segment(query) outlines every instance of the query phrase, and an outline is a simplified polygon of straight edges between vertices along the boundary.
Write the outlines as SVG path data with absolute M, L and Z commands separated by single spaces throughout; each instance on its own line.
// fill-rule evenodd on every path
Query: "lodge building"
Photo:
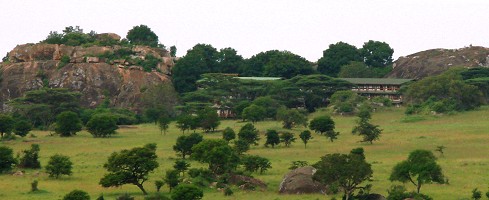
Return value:
M 360 95 L 368 98 L 368 99 L 380 96 L 388 98 L 395 104 L 401 104 L 403 100 L 402 94 L 399 91 L 402 85 L 415 80 L 413 79 L 404 79 L 382 78 L 339 78 L 349 82 L 353 84 L 352 91 L 353 91 Z

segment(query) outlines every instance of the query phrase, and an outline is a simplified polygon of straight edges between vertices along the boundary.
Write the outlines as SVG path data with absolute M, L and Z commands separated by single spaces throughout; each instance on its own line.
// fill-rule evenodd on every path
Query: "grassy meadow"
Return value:
M 421 192 L 429 195 L 436 199 L 462 199 L 471 197 L 471 190 L 477 187 L 485 193 L 488 189 L 489 179 L 489 107 L 483 107 L 479 110 L 443 116 L 426 116 L 406 118 L 403 108 L 391 108 L 373 113 L 372 123 L 379 125 L 384 130 L 380 140 L 371 144 L 359 143 L 360 136 L 350 134 L 355 122 L 356 116 L 334 116 L 336 130 L 340 132 L 339 139 L 332 143 L 323 136 L 314 134 L 306 149 L 297 134 L 305 128 L 301 127 L 292 130 L 298 139 L 288 148 L 281 146 L 273 148 L 264 148 L 264 132 L 268 129 L 282 130 L 280 122 L 272 121 L 259 122 L 255 124 L 262 134 L 259 146 L 253 146 L 249 152 L 270 159 L 273 168 L 263 174 L 254 174 L 254 176 L 266 182 L 269 188 L 265 191 L 240 191 L 234 188 L 234 196 L 226 197 L 215 189 L 205 188 L 204 199 L 259 199 L 264 200 L 281 199 L 285 200 L 300 199 L 330 199 L 335 196 L 313 195 L 279 195 L 277 191 L 282 178 L 288 171 L 291 161 L 302 160 L 314 163 L 322 156 L 329 153 L 348 153 L 352 148 L 361 147 L 365 149 L 367 161 L 372 164 L 373 171 L 372 192 L 387 195 L 387 189 L 393 184 L 403 183 L 391 183 L 388 178 L 392 168 L 395 164 L 405 159 L 412 150 L 419 149 L 433 150 L 440 145 L 446 146 L 445 155 L 438 160 L 450 184 L 441 185 L 437 184 L 425 185 L 421 188 Z M 68 138 L 49 136 L 49 132 L 33 131 L 36 137 L 27 137 L 0 143 L 13 148 L 16 153 L 29 148 L 32 143 L 41 144 L 40 159 L 43 168 L 47 163 L 49 157 L 57 153 L 69 156 L 74 164 L 73 175 L 57 179 L 49 178 L 43 170 L 27 170 L 23 176 L 0 175 L 0 199 L 32 200 L 37 199 L 60 199 L 67 193 L 74 189 L 80 189 L 88 192 L 94 200 L 102 193 L 106 199 L 113 199 L 127 192 L 138 199 L 143 199 L 143 195 L 135 185 L 127 185 L 117 188 L 103 188 L 97 183 L 106 171 L 102 166 L 112 152 L 139 146 L 149 143 L 157 143 L 158 160 L 160 167 L 150 175 L 150 180 L 143 185 L 149 193 L 155 193 L 154 181 L 163 177 L 166 170 L 172 168 L 173 163 L 178 157 L 172 149 L 177 137 L 183 134 L 172 125 L 167 135 L 161 135 L 159 129 L 153 124 L 143 124 L 135 127 L 118 130 L 119 134 L 111 138 L 94 138 L 84 130 L 74 137 Z M 237 132 L 244 123 L 239 121 L 223 120 L 219 129 L 232 126 Z M 39 180 L 39 192 L 30 193 L 30 183 L 34 180 Z M 204 138 L 221 138 L 221 133 L 204 134 Z M 312 114 L 310 118 L 329 112 L 323 110 Z M 405 186 L 410 190 L 416 189 L 413 185 L 406 182 Z M 192 167 L 199 167 L 204 165 L 191 161 Z M 163 188 L 163 193 L 169 193 L 166 184 Z M 341 195 L 336 195 L 337 200 Z

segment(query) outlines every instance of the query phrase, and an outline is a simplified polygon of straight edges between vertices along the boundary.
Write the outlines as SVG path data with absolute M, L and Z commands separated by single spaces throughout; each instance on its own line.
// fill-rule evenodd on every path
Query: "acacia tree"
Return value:
M 415 150 L 410 153 L 407 160 L 401 162 L 396 165 L 393 169 L 389 179 L 392 181 L 399 181 L 404 183 L 409 182 L 416 186 L 418 194 L 422 185 L 423 184 L 428 184 L 434 182 L 442 184 L 445 182 L 441 167 L 436 162 L 436 158 L 431 151 L 423 150 Z
M 282 108 L 277 111 L 277 117 L 276 115 L 277 120 L 281 120 L 283 124 L 283 128 L 290 129 L 296 126 L 302 125 L 307 128 L 307 116 L 303 113 L 296 109 L 288 109 Z
M 333 120 L 330 116 L 324 115 L 326 116 L 323 116 L 317 117 L 310 121 L 309 128 L 317 133 L 323 134 L 330 139 L 331 142 L 333 142 L 335 138 L 336 140 L 339 133 L 334 131 L 335 126 L 335 122 Z
M 358 134 L 363 136 L 363 140 L 360 142 L 370 142 L 370 144 L 372 144 L 374 140 L 378 140 L 382 132 L 382 128 L 381 130 L 378 125 L 374 125 L 369 122 L 371 115 L 370 110 L 364 108 L 362 109 L 361 109 L 357 115 L 360 118 L 357 122 L 357 126 L 356 126 L 352 129 L 352 133 L 354 134 Z
M 180 154 L 184 160 L 187 155 L 191 155 L 192 153 L 192 147 L 197 144 L 201 142 L 203 140 L 203 136 L 197 133 L 193 133 L 187 136 L 183 135 L 178 137 L 176 143 L 173 147 L 173 150 Z
M 268 145 L 271 145 L 273 149 L 274 147 L 274 146 L 279 144 L 280 143 L 280 139 L 279 134 L 276 130 L 267 130 L 266 134 L 266 138 L 265 147 L 268 147 Z
M 322 157 L 320 161 L 313 165 L 318 171 L 313 175 L 313 179 L 327 185 L 337 185 L 343 190 L 344 194 L 344 199 L 349 200 L 353 194 L 355 190 L 365 188 L 358 185 L 367 180 L 371 177 L 373 172 L 370 164 L 365 161 L 365 155 L 354 152 L 349 153 L 351 154 L 328 154 Z
M 308 130 L 306 130 L 302 132 L 301 133 L 299 136 L 303 142 L 305 146 L 306 149 L 306 146 L 309 140 L 312 139 L 312 136 L 310 131 Z
M 119 152 L 115 152 L 111 154 L 104 166 L 109 172 L 102 177 L 99 183 L 104 187 L 120 186 L 126 184 L 134 184 L 146 195 L 147 193 L 144 188 L 143 184 L 148 178 L 148 174 L 159 166 L 158 162 L 156 161 L 157 157 L 156 152 L 156 144 L 148 144 L 143 147 L 138 147 L 128 150 L 123 150 Z
M 56 117 L 56 125 L 55 132 L 59 134 L 63 137 L 67 137 L 72 136 L 77 134 L 75 133 L 81 131 L 82 127 L 82 123 L 80 119 L 76 113 L 71 111 L 65 111 L 61 113 Z

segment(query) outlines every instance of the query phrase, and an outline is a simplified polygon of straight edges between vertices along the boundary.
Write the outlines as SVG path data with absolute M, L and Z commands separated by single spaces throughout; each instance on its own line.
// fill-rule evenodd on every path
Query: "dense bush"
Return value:
M 199 188 L 193 185 L 188 185 L 185 184 L 177 186 L 172 192 L 171 195 L 172 200 L 198 200 L 202 198 L 204 194 L 203 195 L 203 191 Z
M 19 160 L 18 168 L 19 167 L 24 168 L 28 168 L 37 169 L 41 168 L 41 165 L 39 159 L 38 161 L 40 148 L 38 144 L 32 144 L 31 147 L 31 149 L 22 151 L 23 155 Z
M 90 197 L 87 192 L 80 190 L 74 190 L 64 196 L 63 199 L 64 200 L 90 200 Z
M 61 154 L 58 154 L 51 156 L 49 161 L 45 168 L 50 177 L 58 178 L 62 175 L 72 175 L 72 168 L 73 164 L 70 160 L 68 156 L 60 155 Z
M 86 125 L 87 131 L 91 133 L 94 137 L 109 137 L 114 134 L 115 134 L 117 129 L 118 129 L 117 123 L 115 117 L 109 114 L 99 114 L 92 116 L 90 120 L 88 121 Z
M 17 162 L 13 155 L 13 151 L 11 148 L 4 146 L 0 146 L 0 173 L 9 172 Z

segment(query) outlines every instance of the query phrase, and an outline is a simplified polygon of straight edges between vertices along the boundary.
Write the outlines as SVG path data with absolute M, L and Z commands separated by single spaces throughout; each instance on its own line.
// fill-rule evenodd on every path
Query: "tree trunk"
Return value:
M 136 183 L 138 184 L 134 184 L 144 193 L 142 194 L 147 195 L 147 193 L 144 188 L 142 184 Z
M 421 183 L 418 182 L 417 189 L 417 193 L 419 194 L 420 193 Z

